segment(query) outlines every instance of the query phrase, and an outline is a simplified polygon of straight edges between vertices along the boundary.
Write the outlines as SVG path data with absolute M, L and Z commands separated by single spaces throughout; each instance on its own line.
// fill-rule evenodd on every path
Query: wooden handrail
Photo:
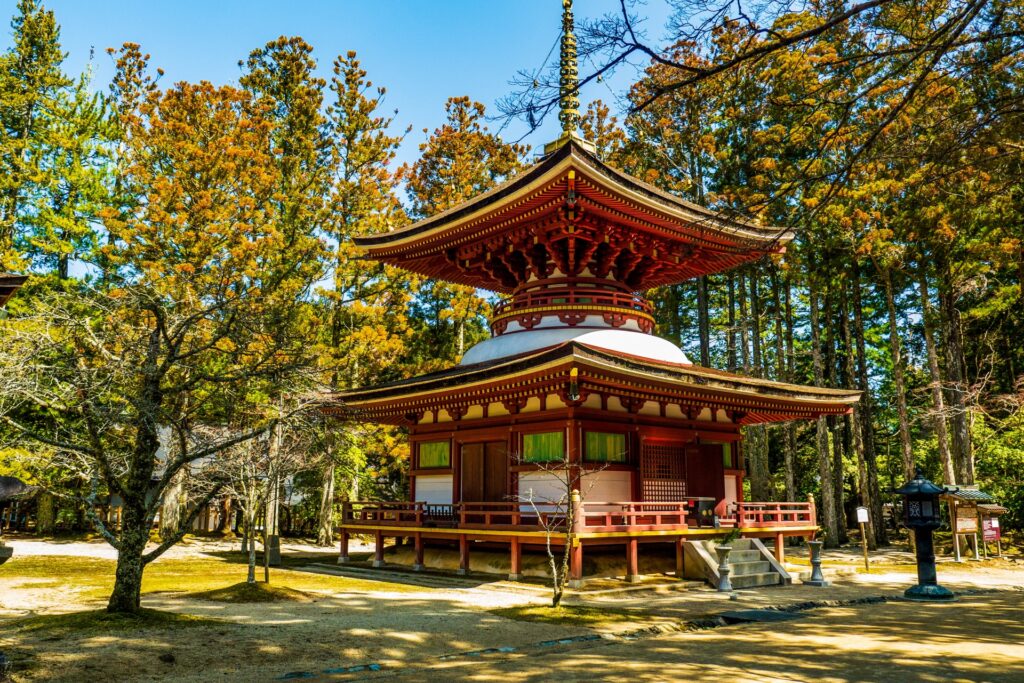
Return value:
M 737 502 L 735 519 L 738 527 L 767 526 L 811 526 L 816 525 L 814 505 L 807 502 Z
M 433 504 L 421 501 L 410 502 L 390 501 L 347 501 L 341 503 L 343 522 L 358 525 L 438 526 L 445 525 L 472 528 L 564 529 L 568 515 L 566 502 L 466 502 L 455 504 Z M 576 517 L 577 532 L 586 531 L 644 529 L 686 529 L 697 499 L 678 501 L 622 501 L 612 502 L 584 501 L 580 503 Z M 759 527 L 816 526 L 816 509 L 811 502 L 748 502 L 735 502 L 735 513 L 721 518 L 726 525 L 742 528 Z

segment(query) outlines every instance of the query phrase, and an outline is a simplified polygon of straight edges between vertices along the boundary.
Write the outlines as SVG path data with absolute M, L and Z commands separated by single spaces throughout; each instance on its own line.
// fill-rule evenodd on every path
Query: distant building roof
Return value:
M 0 273 L 0 307 L 3 307 L 13 295 L 22 285 L 27 280 L 27 276 L 23 276 L 6 273 Z
M 991 495 L 976 488 L 967 488 L 961 487 L 957 490 L 949 491 L 946 495 L 954 499 L 961 501 L 981 503 L 992 503 L 996 501 Z

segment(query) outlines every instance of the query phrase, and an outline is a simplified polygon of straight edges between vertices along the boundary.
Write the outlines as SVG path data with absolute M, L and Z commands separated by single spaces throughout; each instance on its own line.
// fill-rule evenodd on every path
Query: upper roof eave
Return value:
M 767 245 L 785 245 L 794 238 L 794 232 L 790 229 L 762 225 L 756 222 L 728 216 L 685 200 L 606 165 L 574 140 L 565 144 L 523 172 L 484 193 L 439 213 L 391 232 L 354 237 L 355 244 L 369 251 L 395 248 L 447 230 L 455 230 L 461 225 L 499 209 L 502 204 L 514 202 L 519 196 L 551 181 L 573 166 L 589 172 L 623 194 L 650 208 L 691 226 L 697 224 L 719 233 L 724 237 Z

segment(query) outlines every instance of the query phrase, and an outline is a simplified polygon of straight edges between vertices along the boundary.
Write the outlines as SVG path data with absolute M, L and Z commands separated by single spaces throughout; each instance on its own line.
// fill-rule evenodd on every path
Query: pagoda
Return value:
M 347 561 L 349 534 L 374 534 L 378 543 L 374 564 L 382 567 L 384 537 L 412 540 L 419 570 L 425 543 L 458 544 L 461 572 L 469 572 L 473 546 L 508 547 L 512 579 L 520 575 L 522 549 L 542 546 L 552 534 L 545 510 L 554 515 L 569 498 L 573 513 L 552 542 L 572 543 L 571 579 L 581 581 L 583 549 L 594 546 L 624 547 L 627 578 L 636 578 L 639 543 L 675 543 L 682 573 L 682 543 L 736 529 L 747 538 L 774 538 L 780 560 L 785 536 L 813 537 L 818 529 L 813 502 L 745 502 L 742 426 L 849 413 L 860 392 L 774 382 L 697 366 L 673 343 L 657 335 L 653 308 L 643 291 L 723 271 L 784 251 L 793 233 L 708 211 L 601 163 L 590 144 L 578 136 L 578 86 L 571 0 L 563 0 L 560 109 L 561 135 L 532 167 L 486 193 L 404 228 L 355 239 L 366 256 L 426 276 L 506 295 L 489 319 L 492 337 L 469 349 L 456 368 L 327 396 L 324 411 L 340 417 L 409 427 L 409 501 L 343 504 L 341 562 Z

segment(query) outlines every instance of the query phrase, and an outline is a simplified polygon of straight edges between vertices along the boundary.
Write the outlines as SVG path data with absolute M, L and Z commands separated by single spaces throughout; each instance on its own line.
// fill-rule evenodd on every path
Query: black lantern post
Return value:
M 904 594 L 907 599 L 922 601 L 947 601 L 955 599 L 954 593 L 937 584 L 937 578 L 932 533 L 941 525 L 939 495 L 947 492 L 947 488 L 938 486 L 924 477 L 922 471 L 918 467 L 915 478 L 893 493 L 904 495 L 904 525 L 913 531 L 915 538 L 918 575 L 918 584 L 906 590 Z

